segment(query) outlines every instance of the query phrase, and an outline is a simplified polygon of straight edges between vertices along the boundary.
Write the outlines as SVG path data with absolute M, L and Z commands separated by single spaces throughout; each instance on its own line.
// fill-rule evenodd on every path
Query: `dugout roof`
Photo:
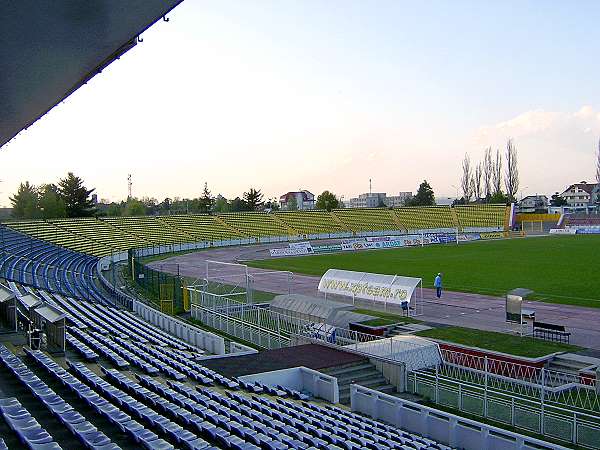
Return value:
M 2 22 L 0 32 L 0 149 L 22 130 L 28 127 L 111 63 L 137 44 L 137 37 L 145 30 L 163 17 L 183 0 L 58 0 L 50 2 L 35 0 L 20 0 L 16 1 L 2 1 Z

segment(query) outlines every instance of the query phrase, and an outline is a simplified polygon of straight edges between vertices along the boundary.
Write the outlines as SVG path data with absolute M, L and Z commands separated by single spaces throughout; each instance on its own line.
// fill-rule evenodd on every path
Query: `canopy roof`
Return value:
M 58 0 L 50 2 L 41 2 L 37 0 L 2 1 L 2 23 L 0 30 L 0 148 L 22 130 L 29 126 L 127 51 L 137 44 L 137 36 L 184 0 L 102 0 Z
M 37 306 L 42 303 L 41 300 L 34 296 L 30 294 L 22 296 L 17 296 L 18 299 L 21 304 L 28 310 Z
M 414 291 L 421 282 L 420 278 L 409 277 L 394 275 L 388 275 L 359 272 L 336 269 L 329 269 L 322 277 L 319 283 L 318 290 L 325 293 L 334 294 L 362 299 L 394 303 L 409 302 L 412 297 Z
M 37 308 L 33 311 L 39 315 L 48 322 L 53 323 L 59 322 L 64 319 L 65 319 L 66 315 L 61 311 L 57 308 L 56 308 L 51 305 L 47 304 Z
M 14 298 L 14 296 L 13 292 L 9 289 L 4 287 L 5 286 L 0 285 L 0 303 L 3 303 Z

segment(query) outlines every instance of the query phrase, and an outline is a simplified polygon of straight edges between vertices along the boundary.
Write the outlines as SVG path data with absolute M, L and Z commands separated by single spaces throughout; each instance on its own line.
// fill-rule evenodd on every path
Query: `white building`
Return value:
M 573 210 L 587 210 L 591 208 L 596 208 L 595 204 L 598 199 L 599 191 L 598 183 L 589 183 L 582 181 L 583 182 L 572 184 L 559 195 L 566 200 L 567 206 Z
M 523 198 L 519 203 L 519 212 L 524 213 L 542 213 L 546 212 L 549 204 L 547 196 L 543 195 L 531 195 Z
M 346 204 L 349 208 L 374 208 L 383 206 L 392 207 L 403 206 L 406 200 L 412 196 L 412 192 L 401 192 L 396 196 L 390 196 L 388 197 L 386 193 L 364 193 L 355 198 L 351 198 Z
M 404 206 L 404 205 L 406 201 L 407 200 L 412 197 L 412 192 L 398 192 L 400 193 L 396 196 L 387 196 L 384 200 L 385 205 L 389 207 L 395 207 Z
M 306 190 L 301 190 L 303 191 L 289 192 L 281 196 L 279 202 L 282 210 L 288 210 L 293 203 L 295 198 L 296 208 L 291 209 L 303 210 L 310 209 L 314 209 L 315 203 L 315 196 L 310 192 Z
M 386 198 L 386 193 L 364 193 L 355 198 L 351 198 L 349 204 L 349 208 L 373 208 L 385 205 L 384 199 Z

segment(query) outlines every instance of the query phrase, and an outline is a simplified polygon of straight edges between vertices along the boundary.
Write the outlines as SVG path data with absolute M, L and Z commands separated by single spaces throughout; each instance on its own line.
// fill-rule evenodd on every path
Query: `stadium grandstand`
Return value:
M 165 313 L 135 291 L 121 292 L 125 279 L 105 279 L 104 266 L 127 265 L 132 248 L 171 253 L 175 244 L 236 245 L 301 239 L 310 234 L 315 239 L 431 230 L 496 229 L 507 225 L 510 208 L 500 206 L 444 207 L 219 214 L 12 221 L 0 225 L 0 449 L 72 449 L 81 447 L 98 450 L 138 449 L 327 450 L 382 449 L 433 450 L 494 448 L 500 450 L 563 448 L 533 437 L 459 416 L 412 401 L 432 387 L 416 379 L 418 374 L 392 358 L 395 342 L 403 343 L 403 338 L 369 335 L 360 343 L 356 330 L 336 342 L 335 330 L 322 332 L 312 323 L 290 338 L 307 340 L 287 348 L 262 351 L 182 316 Z M 0 34 L 4 84 L 0 84 L 0 96 L 6 104 L 0 110 L 0 147 L 5 144 L 141 41 L 141 34 L 177 6 L 181 0 L 108 0 L 97 3 L 56 2 L 49 6 L 30 1 L 12 2 L 5 8 Z M 577 414 L 561 431 L 560 442 L 598 448 L 595 429 Z M 365 372 L 375 371 L 377 377 L 395 385 L 386 393 L 370 388 Z M 519 427 L 519 417 L 511 416 L 520 431 L 541 434 L 530 424 L 541 417 L 525 410 L 526 424 Z M 422 339 L 438 362 L 439 344 Z M 412 350 L 411 363 L 424 362 L 422 350 Z M 340 404 L 338 380 L 345 383 L 345 401 Z M 44 58 L 31 57 L 31 47 L 44 49 Z M 436 397 L 447 386 L 435 378 Z M 245 322 L 240 330 L 250 337 L 254 329 Z M 403 399 L 409 378 L 415 390 Z M 481 403 L 481 398 L 465 397 L 469 405 Z M 513 398 L 512 407 L 520 411 L 521 400 Z M 484 409 L 498 400 L 485 398 Z M 386 357 L 373 353 L 373 348 L 382 349 Z M 438 366 L 426 368 L 438 375 Z M 236 313 L 246 306 L 235 304 Z M 511 385 L 503 376 L 502 387 Z M 542 433 L 546 419 L 542 409 Z M 143 274 L 131 273 L 134 280 Z
M 275 216 L 290 228 L 297 231 L 301 235 L 342 233 L 350 230 L 342 223 L 331 214 L 326 211 L 316 210 L 304 210 L 302 211 L 276 212 Z
M 385 208 L 367 208 L 363 209 L 355 208 L 342 209 L 334 210 L 333 214 L 337 217 L 339 221 L 347 226 L 353 232 L 375 231 L 394 230 L 400 230 L 402 229 L 393 211 Z
M 509 208 L 504 205 L 472 205 L 456 207 L 407 207 L 392 209 L 383 208 L 347 209 L 338 209 L 331 212 L 314 210 L 270 213 L 260 212 L 231 213 L 210 215 L 205 214 L 129 217 L 102 217 L 90 219 L 71 219 L 5 222 L 6 227 L 62 247 L 100 257 L 124 251 L 128 249 L 162 245 L 202 242 L 208 243 L 244 239 L 249 239 L 302 237 L 307 235 L 326 237 L 346 233 L 357 235 L 388 231 L 402 234 L 411 231 L 445 230 L 460 231 L 472 229 L 495 230 L 505 230 L 508 223 Z

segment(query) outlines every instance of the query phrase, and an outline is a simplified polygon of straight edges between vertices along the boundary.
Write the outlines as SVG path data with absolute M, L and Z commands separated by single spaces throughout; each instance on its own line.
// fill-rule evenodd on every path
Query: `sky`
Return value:
M 503 1 L 239 0 L 186 0 L 169 14 L 170 22 L 161 21 L 145 32 L 141 43 L 0 150 L 0 206 L 10 206 L 8 198 L 25 179 L 34 184 L 55 182 L 71 170 L 97 191 L 99 199 L 120 200 L 127 196 L 127 174 L 132 173 L 134 197 L 198 197 L 206 181 L 212 193 L 232 198 L 253 187 L 261 189 L 267 199 L 291 190 L 307 189 L 316 194 L 328 189 L 347 199 L 369 190 L 369 178 L 375 192 L 415 191 L 422 180 L 427 179 L 438 196 L 455 196 L 461 175 L 461 161 L 466 153 L 477 163 L 488 146 L 504 150 L 507 138 L 512 138 L 518 150 L 521 195 L 558 192 L 575 181 L 594 181 L 594 165 L 600 132 L 600 27 L 600 1 Z

